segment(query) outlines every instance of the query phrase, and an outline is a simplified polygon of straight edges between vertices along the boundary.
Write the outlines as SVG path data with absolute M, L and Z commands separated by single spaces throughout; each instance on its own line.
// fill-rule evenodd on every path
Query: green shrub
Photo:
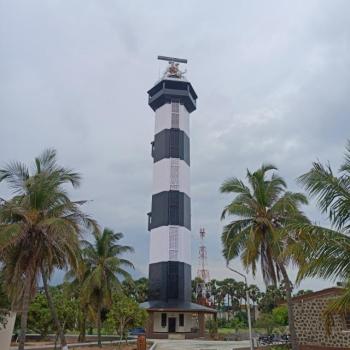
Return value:
M 290 344 L 287 344 L 283 345 L 276 345 L 269 348 L 271 350 L 289 350 L 291 349 L 291 345 Z
M 244 328 L 245 327 L 245 323 L 237 317 L 233 318 L 230 322 L 230 327 L 234 329 L 236 333 L 238 332 L 240 328 Z
M 235 313 L 235 318 L 239 320 L 243 325 L 242 327 L 246 327 L 248 326 L 248 322 L 247 313 L 243 311 L 239 311 Z
M 220 318 L 218 319 L 217 320 L 218 328 L 229 328 L 230 326 L 229 321 L 224 318 Z
M 272 314 L 270 314 L 264 313 L 266 314 L 261 314 L 259 318 L 256 322 L 256 327 L 265 329 L 267 334 L 269 335 L 273 333 L 274 328 L 276 327 L 276 323 L 275 322 Z
M 273 318 L 276 325 L 283 326 L 287 326 L 288 324 L 288 310 L 287 306 L 284 305 L 274 308 L 272 311 Z
M 213 319 L 208 319 L 206 323 L 206 326 L 209 332 L 210 337 L 213 338 L 218 334 L 218 323 L 217 321 Z

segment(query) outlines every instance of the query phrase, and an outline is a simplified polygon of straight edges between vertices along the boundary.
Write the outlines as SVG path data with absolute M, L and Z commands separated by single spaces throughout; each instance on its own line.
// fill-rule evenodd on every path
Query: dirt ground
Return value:
M 112 346 L 110 345 L 106 345 L 102 347 L 102 350 L 132 350 L 136 349 L 136 345 L 132 344 L 133 345 L 127 345 L 129 346 L 124 345 L 120 348 L 116 345 Z M 93 346 L 95 347 L 83 347 L 71 348 L 69 349 L 80 350 L 101 350 L 101 348 L 97 347 Z
M 132 350 L 136 350 L 137 348 L 136 344 L 131 344 L 127 345 L 122 343 L 122 347 L 118 347 L 118 345 L 103 345 L 102 350 Z M 70 347 L 70 349 L 75 350 L 101 350 L 99 347 L 95 346 L 90 346 L 92 347 Z M 46 341 L 48 342 L 42 341 L 40 342 L 30 342 L 26 343 L 26 346 L 31 346 L 40 344 L 41 345 L 49 345 L 53 343 L 49 341 Z M 18 343 L 13 343 L 10 345 L 14 346 L 18 345 Z M 147 345 L 147 349 L 151 348 Z M 70 345 L 73 342 L 69 342 Z

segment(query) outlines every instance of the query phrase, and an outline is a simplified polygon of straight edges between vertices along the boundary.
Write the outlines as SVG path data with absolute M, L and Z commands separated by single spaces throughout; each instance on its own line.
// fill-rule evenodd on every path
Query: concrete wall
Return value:
M 332 328 L 332 333 L 328 336 L 325 327 L 323 313 L 328 304 L 334 297 L 334 295 L 321 295 L 314 298 L 298 298 L 294 303 L 293 307 L 295 319 L 295 325 L 298 339 L 301 349 L 350 349 L 350 329 L 346 329 L 345 320 L 341 315 L 334 315 L 334 325 Z
M 194 325 L 192 317 L 192 313 L 184 313 L 184 327 L 179 327 L 179 314 L 181 313 L 167 313 L 167 319 L 170 317 L 175 317 L 176 319 L 176 332 L 191 332 L 191 329 L 196 325 Z M 166 327 L 162 327 L 161 324 L 161 312 L 155 312 L 154 315 L 153 328 L 153 332 L 163 333 L 167 333 L 168 331 L 168 320 Z
M 13 332 L 13 330 L 16 318 L 16 314 L 12 312 L 11 312 L 9 318 L 8 316 L 8 321 L 5 328 L 2 328 L 0 331 L 0 349 L 3 350 L 8 350 L 10 349 L 10 345 Z

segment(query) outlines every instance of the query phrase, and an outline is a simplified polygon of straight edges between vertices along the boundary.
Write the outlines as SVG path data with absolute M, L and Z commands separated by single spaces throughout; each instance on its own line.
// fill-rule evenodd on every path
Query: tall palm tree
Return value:
M 289 240 L 290 233 L 284 229 L 290 222 L 309 222 L 300 209 L 300 204 L 307 204 L 307 199 L 303 194 L 288 192 L 285 181 L 274 172 L 268 176 L 271 171 L 278 170 L 274 165 L 264 165 L 253 173 L 247 170 L 247 185 L 239 179 L 234 177 L 227 180 L 223 183 L 220 189 L 222 193 L 228 193 L 236 195 L 233 199 L 224 209 L 222 213 L 222 220 L 227 216 L 233 216 L 234 220 L 225 226 L 222 234 L 223 254 L 227 262 L 239 256 L 245 269 L 251 269 L 253 274 L 256 274 L 257 266 L 260 260 L 262 274 L 266 285 L 272 284 L 276 286 L 279 281 L 285 282 L 287 293 L 288 312 L 292 346 L 293 350 L 297 349 L 297 342 L 294 324 L 294 319 L 291 299 L 292 285 L 286 269 L 290 260 L 282 254 Z
M 41 275 L 54 322 L 60 336 L 62 349 L 67 349 L 67 344 L 48 287 L 48 280 L 55 268 L 63 268 L 69 265 L 74 265 L 76 253 L 79 248 L 78 239 L 82 226 L 87 226 L 97 230 L 97 224 L 78 208 L 85 202 L 72 202 L 63 186 L 69 184 L 76 188 L 80 183 L 80 175 L 57 164 L 56 151 L 48 149 L 36 158 L 34 164 L 34 171 L 32 175 L 26 165 L 18 162 L 9 163 L 6 167 L 0 170 L 0 181 L 6 181 L 15 195 L 9 200 L 2 200 L 0 207 L 0 255 L 3 262 L 3 269 L 9 293 L 12 297 L 13 303 L 19 305 L 21 312 L 21 330 L 19 344 L 19 349 L 23 350 L 25 341 L 29 303 L 37 288 L 39 278 Z
M 327 214 L 332 227 L 330 229 L 313 225 L 300 225 L 298 228 L 304 236 L 303 244 L 295 245 L 292 249 L 296 256 L 304 258 L 303 268 L 299 270 L 298 281 L 305 277 L 316 277 L 338 279 L 344 281 L 345 290 L 344 294 L 334 300 L 329 306 L 327 313 L 327 325 L 330 326 L 333 313 L 344 314 L 350 312 L 350 236 L 349 238 L 350 228 L 350 139 L 346 148 L 345 159 L 339 170 L 339 174 L 336 175 L 329 164 L 325 165 L 319 162 L 314 162 L 310 171 L 299 177 L 300 184 L 303 184 L 310 196 L 315 198 L 319 207 L 323 213 Z
M 131 278 L 129 273 L 124 268 L 133 268 L 133 264 L 128 260 L 121 257 L 124 253 L 133 252 L 133 247 L 122 245 L 118 242 L 123 238 L 123 233 L 116 233 L 109 229 L 105 228 L 101 234 L 94 234 L 94 243 L 85 240 L 81 241 L 82 249 L 82 257 L 86 266 L 86 276 L 82 284 L 81 290 L 83 298 L 89 304 L 94 305 L 97 322 L 98 336 L 98 344 L 101 348 L 101 312 L 103 307 L 107 307 L 111 304 L 112 296 L 112 291 L 116 288 L 121 288 L 121 284 L 120 277 L 125 278 Z

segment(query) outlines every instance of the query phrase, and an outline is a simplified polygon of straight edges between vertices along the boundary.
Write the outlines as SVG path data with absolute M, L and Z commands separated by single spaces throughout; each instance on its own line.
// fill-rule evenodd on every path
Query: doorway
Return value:
M 168 320 L 168 332 L 171 333 L 175 333 L 176 331 L 176 318 L 174 317 L 169 317 Z

